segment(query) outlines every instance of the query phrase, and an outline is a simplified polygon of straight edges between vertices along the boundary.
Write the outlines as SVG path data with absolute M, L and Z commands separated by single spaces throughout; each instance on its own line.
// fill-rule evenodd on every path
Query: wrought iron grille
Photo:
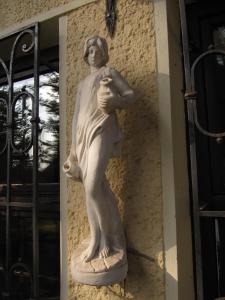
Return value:
M 225 206 L 223 174 L 224 136 L 225 138 L 224 117 L 224 98 L 222 98 L 221 91 L 225 73 L 224 64 L 225 53 L 224 48 L 217 36 L 219 43 L 215 43 L 215 32 L 218 36 L 218 30 L 223 30 L 225 21 L 225 6 L 223 2 L 217 1 L 185 0 L 180 0 L 181 30 L 182 28 L 183 54 L 186 91 L 184 96 L 186 103 L 188 140 L 189 144 L 189 171 L 191 184 L 193 236 L 195 264 L 196 299 L 200 300 L 213 299 L 224 299 L 225 293 L 224 279 L 225 277 L 225 263 L 224 259 L 225 239 Z M 217 81 L 218 85 L 213 84 Z
M 58 193 L 58 184 L 53 183 L 48 185 L 40 178 L 40 142 L 39 138 L 41 125 L 39 115 L 39 79 L 40 75 L 39 60 L 39 23 L 35 24 L 0 39 L 0 42 L 10 50 L 0 54 L 0 80 L 5 77 L 4 86 L 4 92 L 0 91 L 0 174 L 6 172 L 5 184 L 0 175 L 0 299 L 22 300 L 59 299 L 57 295 L 50 298 L 40 295 L 40 282 L 44 281 L 40 270 L 45 267 L 40 260 L 40 255 L 44 256 L 46 252 L 51 250 L 51 242 L 48 250 L 45 245 L 40 245 L 41 230 L 46 227 L 52 226 L 53 230 L 57 226 L 58 214 L 58 207 L 52 213 L 52 208 L 47 209 L 53 204 L 57 206 L 58 202 L 56 194 Z M 15 90 L 17 63 L 17 57 L 26 59 L 29 55 L 31 62 L 33 82 L 31 91 L 24 86 L 19 92 Z M 23 186 L 14 181 L 13 177 L 17 171 L 17 163 L 25 160 L 31 165 L 15 176 L 22 177 Z M 55 218 L 51 223 L 44 223 L 49 214 Z M 43 276 L 51 282 L 57 280 L 50 274 Z M 45 199 L 45 210 L 40 205 L 40 199 Z M 50 239 L 45 233 L 44 239 Z M 55 289 L 54 283 L 50 289 Z M 59 272 L 57 266 L 55 273 Z

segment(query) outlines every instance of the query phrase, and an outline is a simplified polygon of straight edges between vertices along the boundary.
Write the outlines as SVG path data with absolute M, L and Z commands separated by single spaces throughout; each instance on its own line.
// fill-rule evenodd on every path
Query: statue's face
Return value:
M 88 52 L 88 62 L 89 66 L 98 67 L 99 67 L 103 66 L 104 60 L 104 58 L 103 58 L 101 50 L 97 46 L 93 45 L 89 47 Z

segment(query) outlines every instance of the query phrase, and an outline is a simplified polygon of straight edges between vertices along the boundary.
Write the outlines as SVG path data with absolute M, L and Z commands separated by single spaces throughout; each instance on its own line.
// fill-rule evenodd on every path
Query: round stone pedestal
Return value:
M 80 258 L 82 253 L 88 246 L 88 242 L 86 239 L 77 249 L 74 253 L 72 258 L 71 265 L 71 270 L 72 276 L 75 281 L 79 283 L 91 285 L 109 285 L 120 282 L 124 280 L 127 274 L 128 267 L 126 254 L 123 249 L 119 249 L 113 252 L 109 257 L 105 258 L 96 257 L 89 262 L 82 262 Z

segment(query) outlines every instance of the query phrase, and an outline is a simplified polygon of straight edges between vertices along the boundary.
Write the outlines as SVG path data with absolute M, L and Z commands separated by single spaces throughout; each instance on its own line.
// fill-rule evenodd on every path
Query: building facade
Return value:
M 118 0 L 116 6 L 117 19 L 115 33 L 112 39 L 108 33 L 105 21 L 106 2 L 102 0 L 52 0 L 0 1 L 0 44 L 0 57 L 4 57 L 6 62 L 11 58 L 7 56 L 11 48 L 5 41 L 14 34 L 39 22 L 40 59 L 43 63 L 39 76 L 47 73 L 47 66 L 51 63 L 50 71 L 59 73 L 59 169 L 51 172 L 61 172 L 58 184 L 57 197 L 54 193 L 56 184 L 52 189 L 51 197 L 59 198 L 59 222 L 60 250 L 60 299 L 91 299 L 114 300 L 118 299 L 157 300 L 164 299 L 173 300 L 208 299 L 204 288 L 199 282 L 198 255 L 197 240 L 202 241 L 202 235 L 196 235 L 200 227 L 195 224 L 199 221 L 192 209 L 195 187 L 201 189 L 198 184 L 193 182 L 193 170 L 200 166 L 193 166 L 193 153 L 189 150 L 191 143 L 189 138 L 190 128 L 187 120 L 190 116 L 184 97 L 187 86 L 187 74 L 190 70 L 190 66 L 199 55 L 192 56 L 188 66 L 187 60 L 189 56 L 186 43 L 191 43 L 186 34 L 192 29 L 187 17 L 192 18 L 201 5 L 201 1 Z M 106 38 L 109 46 L 109 65 L 119 70 L 135 91 L 136 103 L 127 110 L 118 112 L 119 123 L 123 132 L 123 139 L 121 156 L 110 161 L 107 172 L 111 187 L 116 195 L 125 230 L 128 252 L 129 271 L 125 281 L 116 285 L 103 287 L 88 286 L 74 283 L 71 277 L 70 267 L 71 257 L 74 249 L 89 233 L 83 188 L 81 184 L 67 180 L 61 171 L 61 167 L 67 156 L 71 142 L 71 126 L 78 83 L 88 74 L 88 68 L 83 59 L 83 45 L 86 38 L 93 35 L 99 35 Z M 215 289 L 212 294 L 215 299 L 224 295 L 222 290 Z M 2 179 L 2 187 L 8 183 L 12 187 L 12 182 Z M 2 291 L 3 299 L 8 298 L 6 288 Z M 223 280 L 223 270 L 217 281 Z M 10 195 L 0 194 L 3 200 Z M 22 80 L 28 79 L 29 75 L 23 75 Z M 12 209 L 8 209 L 9 214 L 13 216 Z M 1 246 L 10 251 L 6 246 L 7 242 Z M 46 247 L 39 251 L 48 251 Z M 3 158 L 0 162 L 3 167 Z M 2 274 L 1 281 L 5 280 Z M 14 263 L 18 262 L 17 256 Z

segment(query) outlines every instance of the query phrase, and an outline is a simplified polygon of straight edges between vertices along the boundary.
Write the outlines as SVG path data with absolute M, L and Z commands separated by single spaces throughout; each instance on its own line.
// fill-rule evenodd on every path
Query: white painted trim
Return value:
M 42 22 L 50 19 L 54 17 L 61 16 L 66 13 L 77 8 L 90 3 L 97 1 L 98 0 L 74 0 L 69 3 L 49 10 L 36 15 L 33 17 L 23 22 L 14 24 L 14 25 L 2 30 L 0 34 L 0 38 L 1 38 L 8 35 L 17 30 L 19 29 L 17 28 L 22 28 L 30 25 L 36 22 Z
M 68 197 L 67 192 L 67 185 L 66 176 L 62 173 L 62 169 L 61 167 L 66 159 L 66 147 L 67 143 L 66 136 L 66 122 L 67 106 L 66 104 L 67 92 L 67 32 L 67 16 L 59 17 L 59 72 L 60 76 L 59 85 L 60 107 L 60 228 L 61 268 L 61 291 L 60 300 L 68 300 L 68 267 L 67 232 L 67 201 Z
M 177 253 L 176 215 L 175 192 L 174 171 L 174 167 L 172 127 L 172 120 L 170 86 L 169 54 L 168 34 L 167 15 L 167 9 L 166 0 L 154 0 L 155 22 L 156 41 L 157 61 L 158 82 L 159 100 L 159 120 L 160 128 L 161 150 L 161 162 L 163 201 L 164 238 L 165 262 L 165 291 L 167 300 L 178 300 L 178 276 Z
M 180 41 L 179 1 L 161 0 L 154 0 L 157 61 L 158 87 L 159 93 L 159 118 L 161 149 L 161 163 L 163 206 L 165 263 L 165 298 L 168 300 L 194 300 L 194 291 L 192 246 L 190 208 L 186 146 L 185 124 L 184 101 L 182 93 L 183 83 L 182 78 L 183 74 Z

